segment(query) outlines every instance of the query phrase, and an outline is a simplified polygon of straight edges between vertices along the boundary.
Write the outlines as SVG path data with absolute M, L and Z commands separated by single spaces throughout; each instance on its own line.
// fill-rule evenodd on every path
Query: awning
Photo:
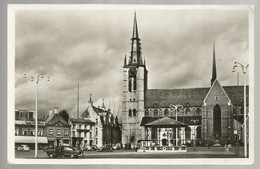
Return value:
M 180 122 L 168 117 L 164 117 L 162 118 L 161 118 L 146 124 L 143 126 L 149 127 L 153 127 L 162 128 L 166 127 L 166 128 L 170 127 L 168 128 L 175 127 L 183 127 L 187 126 L 187 124 Z
M 15 136 L 15 143 L 35 143 L 35 136 Z M 47 144 L 48 142 L 47 137 L 39 137 L 38 135 L 38 143 L 45 143 Z

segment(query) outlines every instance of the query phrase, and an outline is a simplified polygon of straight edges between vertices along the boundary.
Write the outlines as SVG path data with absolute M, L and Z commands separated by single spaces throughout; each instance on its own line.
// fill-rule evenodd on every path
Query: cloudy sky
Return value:
M 48 114 L 48 110 L 56 106 L 60 109 L 67 109 L 72 116 L 76 117 L 77 97 L 77 84 L 80 83 L 80 113 L 86 108 L 90 92 L 96 106 L 101 105 L 104 97 L 106 106 L 114 109 L 117 114 L 120 110 L 122 87 L 122 68 L 125 54 L 129 55 L 133 21 L 134 9 L 122 10 L 100 10 L 36 10 L 16 11 L 15 20 L 15 53 L 15 108 L 34 110 L 35 102 L 35 83 L 23 78 L 24 73 L 35 76 L 42 71 L 52 79 L 48 82 L 41 78 L 39 85 L 39 111 L 41 115 Z M 248 63 L 248 11 L 240 9 L 224 10 L 191 9 L 181 10 L 169 9 L 165 10 L 137 9 L 137 18 L 139 34 L 141 39 L 143 55 L 146 59 L 147 68 L 149 72 L 148 88 L 159 89 L 202 87 L 210 87 L 212 64 L 213 42 L 216 41 L 217 78 L 222 85 L 236 85 L 236 74 L 232 73 L 233 61 Z M 242 84 L 242 73 L 240 73 L 240 84 Z

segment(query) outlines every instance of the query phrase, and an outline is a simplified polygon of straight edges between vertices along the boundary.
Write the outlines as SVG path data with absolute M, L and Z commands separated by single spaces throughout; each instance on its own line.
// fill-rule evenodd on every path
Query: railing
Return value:
M 149 146 L 141 147 L 137 149 L 137 152 L 187 152 L 187 146 L 183 145 L 181 146 Z

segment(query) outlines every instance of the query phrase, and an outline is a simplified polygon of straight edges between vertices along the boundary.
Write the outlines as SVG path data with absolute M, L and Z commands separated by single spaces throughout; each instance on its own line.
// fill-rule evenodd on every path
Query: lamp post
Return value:
M 178 108 L 183 108 L 183 106 L 181 105 L 175 105 L 171 104 L 170 107 L 170 108 L 174 108 L 176 112 L 175 120 L 177 121 L 177 112 Z M 178 146 L 178 130 L 176 126 L 176 146 Z
M 242 71 L 244 75 L 244 153 L 246 159 L 247 156 L 247 130 L 246 115 L 246 76 L 247 70 L 249 66 L 249 64 L 245 65 L 242 65 L 242 64 L 238 62 L 234 62 L 234 64 L 232 72 L 235 72 L 235 68 L 239 66 L 242 68 Z
M 35 106 L 35 158 L 37 158 L 38 144 L 38 84 L 40 80 L 40 78 L 44 78 L 44 74 L 42 73 L 39 74 L 34 77 L 32 76 L 31 75 L 30 79 L 33 83 L 34 80 L 36 84 L 36 91 Z M 28 75 L 24 74 L 24 78 L 27 78 L 27 76 Z M 50 81 L 49 76 L 47 77 L 47 81 Z

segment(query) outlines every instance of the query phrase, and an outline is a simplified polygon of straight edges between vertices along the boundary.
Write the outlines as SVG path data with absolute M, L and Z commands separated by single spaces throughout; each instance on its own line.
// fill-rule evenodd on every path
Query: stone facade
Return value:
M 187 127 L 177 129 L 177 137 L 186 140 L 182 140 L 181 144 L 187 143 L 194 144 L 194 140 L 196 144 L 208 145 L 219 144 L 224 145 L 229 144 L 233 144 L 237 141 L 235 138 L 241 139 L 242 134 L 241 125 L 243 124 L 243 120 L 241 120 L 242 114 L 238 115 L 237 120 L 234 109 L 240 109 L 244 106 L 240 103 L 243 98 L 243 86 L 221 86 L 217 79 L 217 74 L 215 56 L 215 44 L 213 50 L 213 62 L 212 77 L 210 87 L 198 88 L 176 89 L 148 89 L 147 86 L 148 72 L 146 68 L 146 64 L 142 54 L 140 41 L 137 28 L 136 15 L 134 18 L 133 35 L 131 39 L 131 51 L 128 60 L 125 55 L 123 70 L 122 119 L 122 140 L 123 146 L 130 143 L 133 147 L 137 140 L 152 139 L 151 135 L 157 135 L 157 138 L 164 138 L 164 135 L 157 131 L 171 131 L 171 138 L 173 142 L 176 137 L 176 131 L 174 130 L 163 129 L 149 130 L 145 127 L 146 124 L 164 117 L 175 118 L 177 113 L 178 121 L 183 122 L 188 125 Z M 170 108 L 170 104 L 179 105 L 183 107 L 176 110 Z M 247 86 L 247 101 L 249 88 Z M 236 131 L 235 133 L 234 124 L 236 124 Z

